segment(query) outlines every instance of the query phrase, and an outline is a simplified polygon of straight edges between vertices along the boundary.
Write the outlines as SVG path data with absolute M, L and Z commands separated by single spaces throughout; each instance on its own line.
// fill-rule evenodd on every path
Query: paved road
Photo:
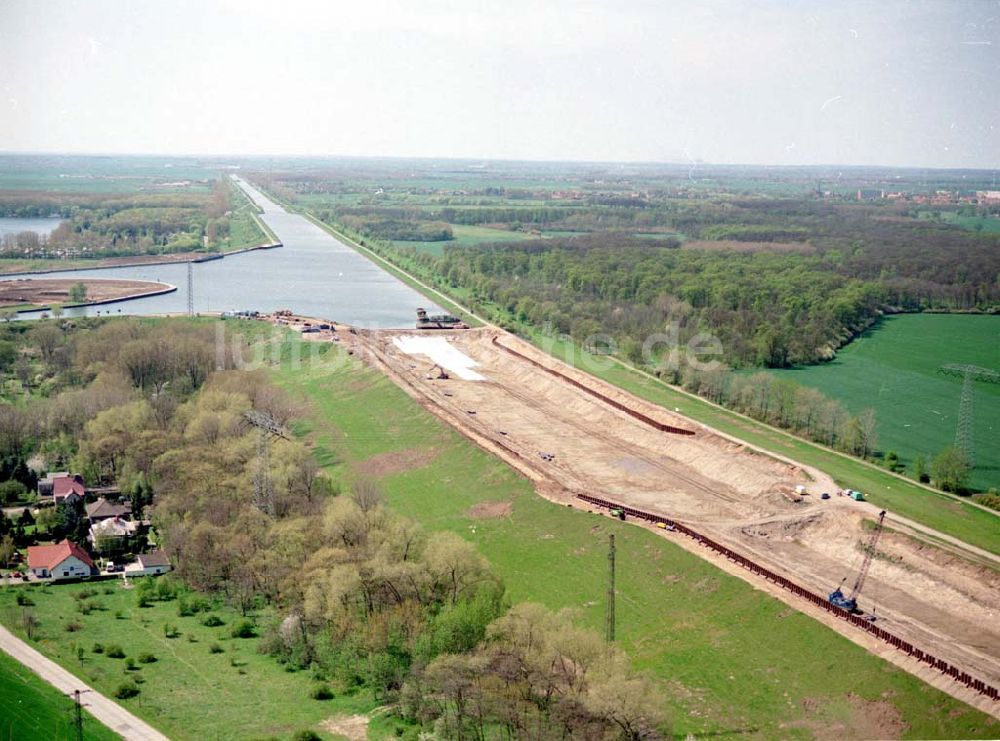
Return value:
M 35 672 L 43 679 L 68 696 L 75 690 L 88 691 L 83 697 L 88 711 L 98 720 L 128 741 L 168 741 L 167 737 L 108 698 L 94 691 L 76 677 L 0 626 L 0 649 Z

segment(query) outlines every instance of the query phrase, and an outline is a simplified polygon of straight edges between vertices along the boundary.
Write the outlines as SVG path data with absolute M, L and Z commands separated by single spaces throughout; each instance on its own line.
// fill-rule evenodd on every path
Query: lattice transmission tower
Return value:
M 270 516 L 274 516 L 275 512 L 273 486 L 270 475 L 269 451 L 270 447 L 270 440 L 272 436 L 288 439 L 287 435 L 278 423 L 270 416 L 260 411 L 252 410 L 244 413 L 244 419 L 258 430 L 257 457 L 257 467 L 253 477 L 254 487 L 254 505 L 261 511 Z
M 974 466 L 975 455 L 974 432 L 974 385 L 976 381 L 991 383 L 1000 383 L 1000 372 L 990 369 L 968 364 L 947 364 L 939 367 L 938 371 L 948 375 L 958 376 L 963 379 L 956 428 L 955 447 L 962 451 L 970 466 Z

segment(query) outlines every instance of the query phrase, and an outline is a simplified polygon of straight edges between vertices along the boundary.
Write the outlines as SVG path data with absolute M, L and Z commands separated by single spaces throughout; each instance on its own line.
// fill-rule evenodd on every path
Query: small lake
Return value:
M 58 217 L 38 218 L 0 217 L 0 240 L 7 234 L 16 234 L 27 231 L 34 232 L 43 235 L 48 235 L 58 227 L 62 220 Z
M 441 310 L 426 298 L 302 216 L 288 212 L 241 179 L 236 181 L 264 211 L 262 218 L 285 245 L 277 249 L 253 251 L 192 265 L 195 312 L 255 310 L 266 312 L 287 307 L 297 313 L 370 328 L 396 328 L 413 327 L 416 307 Z M 18 278 L 67 277 L 142 279 L 177 285 L 177 292 L 91 307 L 64 310 L 64 316 L 147 315 L 187 312 L 187 263 L 24 274 Z M 21 318 L 36 318 L 38 313 L 21 314 Z

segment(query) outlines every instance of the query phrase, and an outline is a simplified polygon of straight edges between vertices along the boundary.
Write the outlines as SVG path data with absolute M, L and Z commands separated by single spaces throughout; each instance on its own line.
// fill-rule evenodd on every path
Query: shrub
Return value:
M 126 699 L 134 697 L 139 694 L 139 689 L 135 682 L 131 680 L 127 680 L 118 686 L 113 693 L 115 698 L 120 699 Z
M 114 617 L 119 620 L 125 619 L 125 616 L 123 612 L 124 611 L 118 610 L 114 612 Z
M 25 593 L 23 591 L 19 591 L 16 595 L 16 602 L 18 606 L 32 606 L 36 603 Z
M 166 638 L 174 638 L 178 636 L 179 632 L 177 626 L 168 623 L 164 623 L 163 628 L 163 633 Z
M 116 644 L 108 644 L 104 651 L 105 655 L 111 658 L 120 659 L 125 658 L 126 654 L 121 646 Z
M 80 600 L 84 600 L 88 599 L 96 594 L 95 590 L 87 588 L 82 590 L 78 592 L 73 595 L 75 599 Z
M 111 586 L 105 586 L 102 590 L 103 594 L 108 595 L 114 594 L 115 590 L 115 588 Z
M 93 605 L 87 602 L 83 601 L 78 601 L 76 607 L 77 611 L 84 615 L 89 615 L 93 609 Z
M 75 632 L 80 630 L 83 628 L 83 624 L 77 621 L 73 620 L 68 620 L 64 625 L 64 629 L 68 632 Z
M 328 700 L 334 698 L 334 693 L 328 685 L 324 684 L 317 684 L 312 689 L 310 695 L 314 700 Z
M 978 496 L 975 501 L 984 506 L 996 510 L 1000 511 L 1000 495 L 997 494 L 995 489 L 990 489 L 988 493 Z
M 299 730 L 293 737 L 293 741 L 321 741 L 321 738 L 318 734 L 311 730 Z
M 143 652 L 138 655 L 138 659 L 139 663 L 148 664 L 155 663 L 158 659 L 152 654 L 147 652 Z
M 234 624 L 231 631 L 232 638 L 251 638 L 256 636 L 256 629 L 252 621 L 248 620 L 241 620 Z
M 200 612 L 207 612 L 211 607 L 209 600 L 202 596 L 197 594 L 190 595 L 186 594 L 181 594 L 178 599 L 178 607 L 177 605 L 178 616 L 183 617 L 191 616 Z
M 126 670 L 131 671 L 136 670 L 136 663 L 134 659 L 128 656 L 125 661 L 125 666 Z
M 209 648 L 210 653 L 215 654 L 219 654 L 224 652 L 223 648 L 220 644 L 216 643 L 212 643 Z
M 21 481 L 13 480 L 10 480 L 0 483 L 0 503 L 5 504 L 12 504 L 16 502 L 24 500 L 28 493 L 27 487 Z
M 221 626 L 225 624 L 223 620 L 218 616 L 213 614 L 209 614 L 202 619 L 202 624 L 207 627 L 216 627 Z
M 175 598 L 178 590 L 176 582 L 168 576 L 163 576 L 156 583 L 156 597 L 161 601 L 168 601 Z

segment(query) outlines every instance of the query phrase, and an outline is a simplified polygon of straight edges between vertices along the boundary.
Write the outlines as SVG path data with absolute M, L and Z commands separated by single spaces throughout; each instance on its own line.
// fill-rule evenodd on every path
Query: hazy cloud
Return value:
M 809 0 L 680 3 L 646 2 L 368 0 L 364 3 L 321 0 L 172 2 L 0 0 L 0 82 L 11 105 L 0 107 L 0 148 L 17 151 L 345 154 L 776 163 L 831 163 L 987 167 L 1000 165 L 999 5 L 982 2 L 813 2 Z

